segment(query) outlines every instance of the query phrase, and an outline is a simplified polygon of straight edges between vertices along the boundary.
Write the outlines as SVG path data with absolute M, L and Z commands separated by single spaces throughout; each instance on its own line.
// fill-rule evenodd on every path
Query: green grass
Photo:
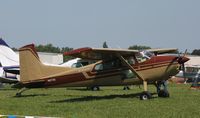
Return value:
M 137 86 L 131 87 L 131 90 L 127 91 L 122 90 L 123 87 L 101 87 L 101 91 L 89 91 L 82 88 L 43 89 L 32 89 L 24 92 L 22 97 L 18 98 L 14 96 L 17 90 L 11 89 L 0 90 L 0 114 L 30 115 L 45 116 L 65 117 L 70 118 L 130 118 L 134 117 L 137 118 L 141 117 L 142 118 L 148 117 L 155 118 L 198 118 L 200 114 L 200 91 L 196 90 L 190 90 L 188 85 L 181 85 L 171 84 L 169 86 L 170 98 L 158 98 L 156 94 L 153 95 L 153 99 L 145 101 L 139 100 L 138 95 L 139 92 L 144 91 Z M 149 86 L 150 92 L 155 92 L 155 86 Z

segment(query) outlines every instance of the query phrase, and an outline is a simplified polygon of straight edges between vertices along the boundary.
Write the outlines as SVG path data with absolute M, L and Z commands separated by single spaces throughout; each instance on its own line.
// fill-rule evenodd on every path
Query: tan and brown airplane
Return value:
M 154 54 L 147 52 L 139 53 L 141 52 L 137 50 L 119 49 L 97 48 L 82 48 L 74 50 L 70 52 L 66 52 L 65 55 L 69 55 L 85 59 L 97 60 L 97 62 L 83 67 L 77 68 L 70 68 L 55 66 L 46 65 L 42 64 L 40 60 L 33 44 L 29 44 L 19 49 L 20 61 L 20 81 L 17 85 L 21 87 L 28 88 L 56 87 L 81 87 L 104 86 L 132 85 L 139 84 L 143 84 L 144 88 L 144 92 L 141 93 L 140 98 L 142 100 L 151 98 L 151 95 L 147 88 L 147 84 L 154 84 L 158 87 L 160 86 L 159 83 L 164 80 L 164 81 L 177 74 L 179 70 L 180 65 L 189 60 L 189 59 L 183 56 L 157 56 L 157 54 L 176 51 L 176 49 L 154 49 L 148 50 Z M 158 93 L 159 97 L 169 97 L 169 92 L 165 89 L 166 90 L 159 90 Z M 22 89 L 15 95 L 19 96 L 26 89 Z

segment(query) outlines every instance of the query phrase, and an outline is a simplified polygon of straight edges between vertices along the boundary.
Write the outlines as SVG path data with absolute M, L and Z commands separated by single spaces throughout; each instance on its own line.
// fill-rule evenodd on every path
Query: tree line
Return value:
M 44 45 L 36 45 L 35 47 L 38 52 L 43 52 L 58 53 L 62 53 L 67 52 L 73 50 L 73 48 L 67 47 L 63 47 L 59 48 L 61 47 L 56 47 L 51 44 L 48 44 Z M 139 50 L 151 49 L 152 48 L 148 46 L 138 45 L 132 45 L 131 47 L 130 45 L 128 49 Z M 192 51 L 191 55 L 199 55 L 200 57 L 200 49 L 196 49 Z M 64 56 L 64 61 L 66 61 L 73 58 L 73 57 L 68 56 Z M 105 41 L 102 46 L 103 48 L 107 48 L 109 47 Z M 16 48 L 15 48 L 11 48 L 15 51 L 19 50 Z
M 59 48 L 61 47 L 56 47 L 51 44 L 42 45 L 40 44 L 41 45 L 36 45 L 35 47 L 37 52 L 42 52 L 57 53 L 62 53 L 67 52 L 72 50 L 74 49 L 69 47 L 65 47 Z M 73 58 L 74 57 L 67 56 L 63 56 L 63 58 L 64 62 L 69 60 Z M 16 48 L 15 48 L 11 48 L 15 51 L 19 50 Z

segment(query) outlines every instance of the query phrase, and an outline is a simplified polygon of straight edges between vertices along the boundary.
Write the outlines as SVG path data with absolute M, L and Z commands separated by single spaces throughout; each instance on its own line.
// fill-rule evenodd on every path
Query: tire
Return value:
M 158 94 L 158 97 L 168 98 L 170 96 L 168 91 L 166 90 L 160 90 Z
M 124 86 L 123 90 L 130 90 L 129 86 Z
M 140 98 L 140 100 L 147 100 L 152 98 L 152 97 L 151 93 L 147 91 L 148 92 L 145 92 L 141 93 Z
M 92 89 L 90 90 L 95 91 L 99 91 L 100 90 L 99 86 L 95 86 L 90 88 Z
M 15 97 L 21 97 L 21 93 L 16 93 Z

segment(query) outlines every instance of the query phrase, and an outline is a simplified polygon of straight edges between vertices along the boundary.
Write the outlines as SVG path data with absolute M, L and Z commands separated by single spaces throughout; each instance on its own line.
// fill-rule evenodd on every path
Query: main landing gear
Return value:
M 130 87 L 128 86 L 124 86 L 123 90 L 130 90 Z
M 157 89 L 158 97 L 167 98 L 170 96 L 168 91 L 167 88 L 167 82 L 164 80 L 160 81 L 157 81 L 155 84 L 155 85 Z M 140 94 L 140 100 L 147 100 L 152 98 L 152 96 L 150 92 L 148 91 L 147 90 L 147 81 L 143 81 L 144 88 L 144 92 Z
M 143 81 L 144 90 L 145 91 L 141 93 L 140 96 L 140 100 L 147 100 L 152 98 L 152 96 L 150 92 L 148 91 L 147 90 L 147 81 Z
M 168 91 L 167 88 L 167 84 L 166 80 L 161 80 L 163 81 L 157 81 L 157 83 L 155 85 L 157 89 L 158 97 L 168 98 L 170 96 Z
M 145 90 L 142 94 L 141 92 L 140 99 L 141 100 L 147 100 L 152 98 L 152 96 L 150 92 L 146 91 Z

